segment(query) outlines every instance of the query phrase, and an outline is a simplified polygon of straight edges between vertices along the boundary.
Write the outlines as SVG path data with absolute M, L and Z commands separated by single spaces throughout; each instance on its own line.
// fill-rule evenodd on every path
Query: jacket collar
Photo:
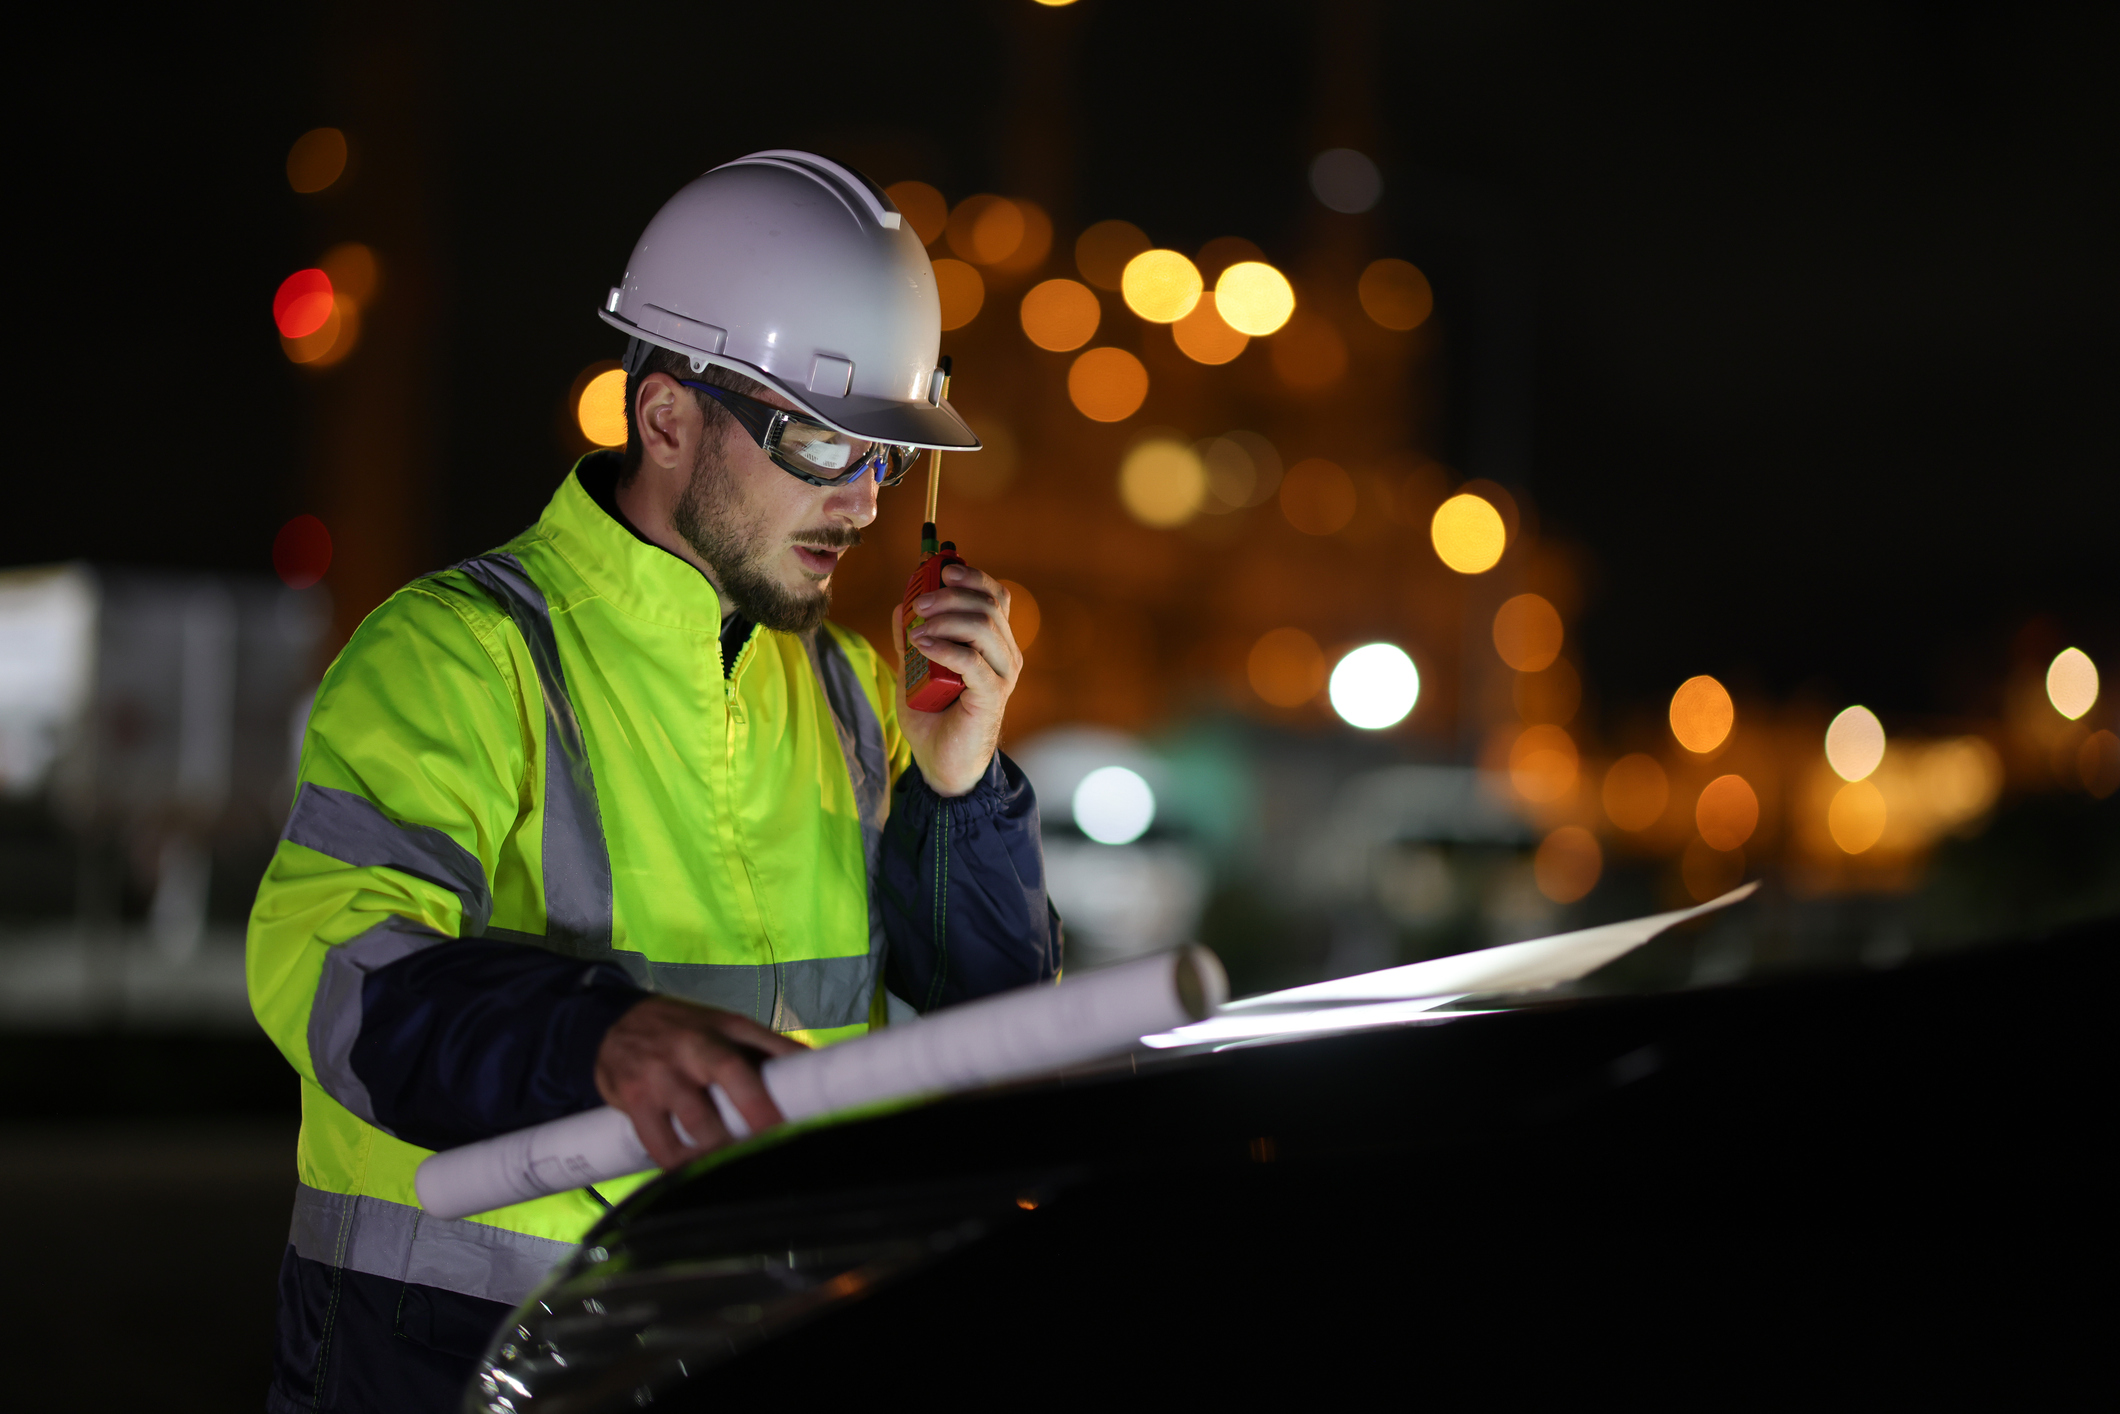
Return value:
M 620 453 L 599 450 L 579 460 L 542 513 L 535 532 L 577 573 L 589 593 L 631 616 L 659 624 L 719 635 L 722 626 L 721 603 L 712 585 L 697 568 L 660 547 L 640 539 L 602 507 L 583 485 L 582 474 L 608 474 Z

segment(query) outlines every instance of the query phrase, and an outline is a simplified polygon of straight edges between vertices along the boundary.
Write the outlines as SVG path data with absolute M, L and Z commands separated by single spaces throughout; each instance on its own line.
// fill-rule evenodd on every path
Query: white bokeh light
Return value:
M 1403 650 L 1391 643 L 1374 643 L 1349 651 L 1332 671 L 1327 688 L 1333 709 L 1350 725 L 1369 730 L 1380 730 L 1397 724 L 1411 712 L 1419 695 L 1420 681 L 1417 667 Z
M 1886 749 L 1886 736 L 1880 721 L 1870 709 L 1857 705 L 1845 709 L 1832 720 L 1825 735 L 1825 754 L 1832 769 L 1845 780 L 1852 782 L 1866 778 L 1875 771 L 1881 762 Z
M 1133 770 L 1112 764 L 1093 771 L 1082 779 L 1072 797 L 1073 817 L 1078 828 L 1092 840 L 1109 845 L 1124 845 L 1140 837 L 1152 823 L 1155 812 L 1154 794 L 1146 780 Z
M 2078 720 L 2086 714 L 2096 702 L 2100 688 L 2098 671 L 2092 659 L 2080 649 L 2070 646 L 2052 660 L 2046 678 L 2046 686 L 2050 702 L 2061 715 L 2071 720 Z

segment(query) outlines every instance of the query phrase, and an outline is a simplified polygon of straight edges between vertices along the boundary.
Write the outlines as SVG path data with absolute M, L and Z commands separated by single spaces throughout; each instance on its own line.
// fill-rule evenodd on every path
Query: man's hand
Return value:
M 642 999 L 611 1026 L 599 1047 L 594 1078 L 604 1100 L 627 1114 L 654 1161 L 666 1170 L 730 1142 L 731 1137 L 706 1089 L 718 1084 L 755 1133 L 782 1122 L 783 1117 L 763 1085 L 758 1072 L 759 1056 L 780 1056 L 803 1050 L 802 1046 L 739 1015 L 667 996 Z M 696 1143 L 686 1147 L 672 1127 L 673 1119 Z
M 907 708 L 902 670 L 894 674 L 900 721 L 927 785 L 942 797 L 967 794 L 985 774 L 998 743 L 1005 705 L 1020 677 L 1024 657 L 1008 624 L 1009 594 L 1000 582 L 968 566 L 950 565 L 942 571 L 943 587 L 915 599 L 914 611 L 926 620 L 914 634 L 913 644 L 933 662 L 956 671 L 966 684 L 961 695 L 943 711 L 930 713 Z M 896 663 L 902 664 L 905 645 L 904 605 L 893 610 L 892 633 Z

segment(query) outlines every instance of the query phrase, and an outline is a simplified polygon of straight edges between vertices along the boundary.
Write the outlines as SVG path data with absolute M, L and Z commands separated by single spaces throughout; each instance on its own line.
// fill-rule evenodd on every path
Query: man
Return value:
M 324 678 L 306 731 L 296 801 L 251 916 L 248 968 L 254 1011 L 301 1076 L 300 1188 L 282 1271 L 272 1410 L 451 1409 L 497 1322 L 637 1178 L 446 1222 L 418 1210 L 411 1176 L 426 1153 L 609 1102 L 628 1114 L 656 1162 L 667 1169 L 728 1141 L 705 1087 L 719 1084 L 755 1129 L 780 1119 L 755 1069 L 763 1057 L 860 1035 L 898 1004 L 918 1010 L 1058 976 L 1061 935 L 1045 894 L 1035 798 L 995 743 L 1021 664 L 999 582 L 963 567 L 922 603 L 913 647 L 964 676 L 964 694 L 936 714 L 906 709 L 899 666 L 824 618 L 835 568 L 923 448 L 978 446 L 941 394 L 934 278 L 920 241 L 866 178 L 813 155 L 773 151 L 718 167 L 682 190 L 650 224 L 602 317 L 627 332 L 628 446 L 579 462 L 536 524 L 502 549 L 409 585 L 366 619 Z

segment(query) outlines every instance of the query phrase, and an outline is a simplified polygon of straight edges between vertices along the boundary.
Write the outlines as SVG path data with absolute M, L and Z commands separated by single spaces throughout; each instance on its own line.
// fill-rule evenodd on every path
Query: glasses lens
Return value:
M 783 421 L 774 450 L 807 466 L 826 472 L 843 472 L 853 463 L 857 441 L 831 429 L 789 419 Z
M 921 456 L 923 449 L 916 447 L 897 445 L 891 445 L 877 449 L 887 457 L 878 470 L 879 483 L 884 486 L 894 486 L 903 480 Z

